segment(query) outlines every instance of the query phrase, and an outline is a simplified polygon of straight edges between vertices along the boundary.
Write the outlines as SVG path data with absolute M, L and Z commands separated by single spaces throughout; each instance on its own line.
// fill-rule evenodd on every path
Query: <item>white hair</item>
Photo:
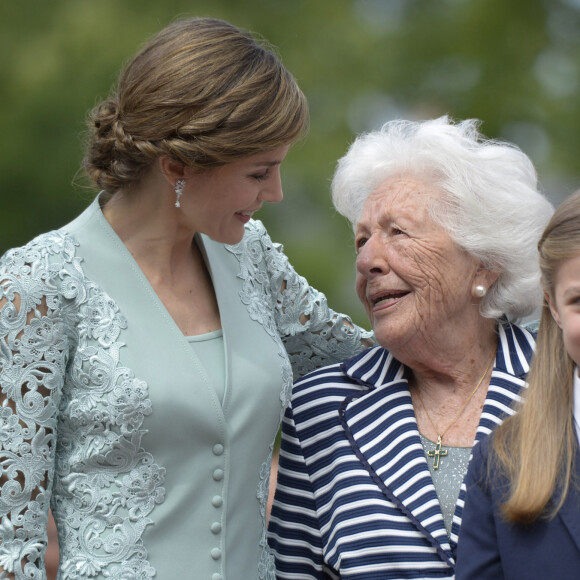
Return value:
M 388 122 L 379 130 L 360 135 L 338 163 L 332 182 L 332 197 L 335 208 L 355 226 L 360 217 L 367 196 L 384 181 L 395 176 L 410 176 L 427 181 L 444 192 L 444 201 L 431 208 L 431 217 L 445 228 L 454 242 L 481 261 L 483 267 L 501 273 L 481 303 L 480 310 L 483 317 L 498 318 L 504 315 L 515 321 L 533 312 L 541 304 L 542 296 L 538 262 L 537 243 L 553 211 L 552 205 L 538 189 L 537 174 L 530 159 L 515 145 L 501 141 L 484 139 L 478 129 L 480 123 L 476 118 L 455 123 L 446 115 L 437 119 L 420 122 L 397 120 Z

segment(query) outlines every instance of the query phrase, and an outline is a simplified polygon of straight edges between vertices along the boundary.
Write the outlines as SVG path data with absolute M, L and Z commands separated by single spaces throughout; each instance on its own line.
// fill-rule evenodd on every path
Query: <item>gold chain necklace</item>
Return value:
M 442 438 L 446 433 L 456 422 L 462 414 L 473 397 L 478 390 L 487 374 L 496 356 L 495 350 L 486 368 L 484 373 L 471 393 L 459 411 L 448 426 L 438 435 L 438 430 L 431 418 L 418 390 L 416 390 L 417 397 L 423 408 L 430 423 L 438 437 L 435 449 L 428 452 L 427 455 L 434 459 L 433 468 L 435 470 L 439 469 L 440 462 L 440 458 L 448 455 L 448 449 L 443 449 Z

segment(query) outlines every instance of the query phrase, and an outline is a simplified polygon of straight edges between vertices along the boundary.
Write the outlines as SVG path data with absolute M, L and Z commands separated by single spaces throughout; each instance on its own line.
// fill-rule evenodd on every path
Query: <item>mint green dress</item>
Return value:
M 104 218 L 97 199 L 82 215 L 61 230 L 41 235 L 26 246 L 8 251 L 0 262 L 0 460 L 3 470 L 0 482 L 0 570 L 15 578 L 45 578 L 44 558 L 47 516 L 50 503 L 57 524 L 60 550 L 59 579 L 171 580 L 175 579 L 242 580 L 274 578 L 273 563 L 267 547 L 265 525 L 270 466 L 274 439 L 290 393 L 293 377 L 328 363 L 344 360 L 362 349 L 368 335 L 328 308 L 325 298 L 294 271 L 279 245 L 272 243 L 260 221 L 250 221 L 241 244 L 226 246 L 202 235 L 197 237 L 215 287 L 223 331 L 195 338 L 183 336 L 130 254 Z

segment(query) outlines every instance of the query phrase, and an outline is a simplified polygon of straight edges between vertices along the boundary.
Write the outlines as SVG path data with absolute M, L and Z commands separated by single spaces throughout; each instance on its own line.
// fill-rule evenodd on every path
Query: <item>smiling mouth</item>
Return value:
M 395 291 L 391 292 L 386 292 L 382 294 L 372 297 L 370 301 L 373 307 L 380 306 L 388 306 L 394 304 L 404 297 L 410 293 L 407 291 Z
M 254 213 L 259 212 L 262 207 L 261 205 L 257 207 L 249 210 L 245 210 L 236 212 L 237 215 L 240 215 L 244 217 L 252 217 Z

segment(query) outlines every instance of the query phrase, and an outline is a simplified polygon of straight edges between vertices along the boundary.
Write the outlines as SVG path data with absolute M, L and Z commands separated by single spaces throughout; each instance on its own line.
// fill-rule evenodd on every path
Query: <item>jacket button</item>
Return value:
M 220 481 L 222 480 L 224 476 L 224 472 L 223 470 L 218 468 L 219 469 L 214 470 L 213 475 L 213 479 L 216 481 Z
M 218 573 L 214 573 L 212 576 L 212 580 L 223 580 L 223 576 L 222 575 Z
M 215 560 L 219 560 L 221 557 L 222 553 L 220 549 L 218 548 L 213 548 L 210 553 L 212 558 Z
M 213 447 L 213 451 L 214 455 L 219 456 L 223 454 L 224 450 L 224 446 L 221 444 L 215 444 Z
M 217 508 L 221 507 L 223 504 L 223 499 L 221 496 L 217 495 L 213 497 L 212 501 L 212 505 Z
M 217 534 L 218 534 L 222 531 L 222 527 L 221 523 L 216 521 L 217 522 L 212 523 L 210 527 L 212 533 Z

